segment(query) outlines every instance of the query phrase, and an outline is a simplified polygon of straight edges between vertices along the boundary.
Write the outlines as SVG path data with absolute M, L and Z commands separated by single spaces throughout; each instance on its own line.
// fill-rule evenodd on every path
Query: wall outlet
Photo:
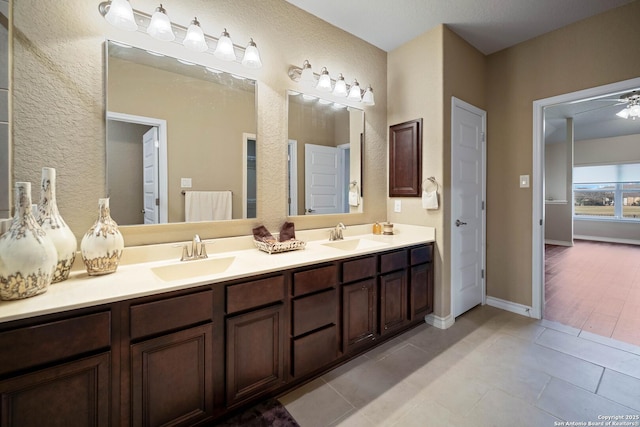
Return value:
M 192 178 L 181 178 L 181 188 L 191 188 L 192 186 Z
M 395 200 L 394 203 L 394 212 L 398 213 L 401 212 L 401 200 Z
M 529 175 L 520 175 L 520 179 L 519 180 L 520 184 L 520 188 L 529 188 Z

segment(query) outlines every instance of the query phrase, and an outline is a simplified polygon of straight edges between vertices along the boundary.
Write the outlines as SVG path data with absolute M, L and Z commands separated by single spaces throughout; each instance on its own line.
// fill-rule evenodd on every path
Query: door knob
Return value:
M 455 223 L 456 227 L 460 227 L 462 225 L 467 225 L 467 223 L 465 222 L 460 221 L 458 218 Z

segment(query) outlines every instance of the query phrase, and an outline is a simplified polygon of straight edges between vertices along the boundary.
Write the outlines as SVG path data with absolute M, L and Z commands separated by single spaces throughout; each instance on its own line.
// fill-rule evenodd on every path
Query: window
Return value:
M 586 166 L 574 167 L 574 182 L 573 186 L 574 202 L 574 217 L 579 218 L 594 217 L 627 220 L 635 220 L 640 221 L 640 164 L 618 164 L 616 165 Z

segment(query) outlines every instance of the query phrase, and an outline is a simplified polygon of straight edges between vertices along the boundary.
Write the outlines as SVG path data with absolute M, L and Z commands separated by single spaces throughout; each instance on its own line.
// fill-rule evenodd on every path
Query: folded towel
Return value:
M 254 239 L 263 242 L 268 243 L 272 243 L 276 242 L 276 240 L 268 230 L 267 228 L 262 225 L 261 226 L 254 228 L 253 229 L 253 233 Z
M 355 207 L 357 207 L 359 205 L 360 201 L 359 195 L 357 190 L 352 190 L 350 191 L 349 192 L 349 205 Z
M 222 220 L 232 220 L 232 195 L 231 191 L 185 191 L 185 222 L 203 221 Z
M 430 192 L 423 190 L 422 195 L 422 207 L 425 209 L 429 209 L 431 210 L 438 209 L 438 195 L 437 190 L 432 191 Z
M 279 237 L 279 241 L 281 242 L 286 241 L 291 239 L 295 239 L 295 227 L 293 222 L 285 222 L 282 226 L 280 230 Z

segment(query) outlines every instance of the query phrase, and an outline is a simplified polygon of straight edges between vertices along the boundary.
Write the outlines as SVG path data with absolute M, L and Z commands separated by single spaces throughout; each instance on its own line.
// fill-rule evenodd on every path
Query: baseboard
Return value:
M 430 315 L 425 316 L 425 322 L 428 324 L 440 329 L 446 329 L 450 327 L 454 324 L 455 320 L 451 314 L 443 318 L 444 317 L 437 316 L 433 314 L 428 314 Z
M 545 244 L 555 245 L 560 246 L 565 246 L 569 247 L 573 246 L 573 242 L 571 241 L 563 241 L 555 240 L 545 239 Z
M 594 236 L 574 235 L 574 239 L 583 240 L 599 241 L 602 242 L 615 243 L 635 245 L 640 245 L 640 241 L 633 239 L 626 239 L 614 238 Z
M 527 317 L 531 317 L 532 309 L 531 307 L 497 298 L 488 296 L 486 298 L 486 304 L 490 306 L 521 315 Z

